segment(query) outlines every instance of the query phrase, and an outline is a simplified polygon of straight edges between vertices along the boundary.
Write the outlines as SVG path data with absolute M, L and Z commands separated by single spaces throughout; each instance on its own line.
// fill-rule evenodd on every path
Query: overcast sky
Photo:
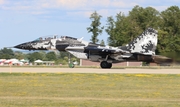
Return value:
M 162 11 L 166 9 L 171 6 L 180 6 L 180 0 L 157 0 L 153 1 L 149 0 L 0 0 L 0 49 L 7 47 L 13 46 L 25 42 L 30 41 L 42 36 L 52 35 L 56 34 L 61 35 L 66 35 L 78 38 L 84 37 L 84 40 L 90 41 L 91 35 L 92 34 L 88 33 L 86 28 L 90 26 L 91 22 L 89 18 L 91 14 L 95 11 L 102 16 L 102 26 L 106 25 L 106 20 L 108 16 L 115 16 L 117 13 L 122 12 L 126 14 L 135 6 L 138 5 L 143 8 L 150 6 L 154 8 L 159 11 Z M 103 39 L 106 43 L 108 35 L 105 32 L 97 38 L 101 40 Z

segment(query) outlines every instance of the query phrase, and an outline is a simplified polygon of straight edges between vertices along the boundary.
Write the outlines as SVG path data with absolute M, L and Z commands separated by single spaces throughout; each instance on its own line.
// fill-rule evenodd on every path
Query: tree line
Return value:
M 115 17 L 111 16 L 107 17 L 107 20 L 106 25 L 102 26 L 101 24 L 101 20 L 102 16 L 100 15 L 95 11 L 95 12 L 91 14 L 90 19 L 93 21 L 87 29 L 89 33 L 92 33 L 91 41 L 94 43 L 98 43 L 99 42 L 98 37 L 104 30 L 108 35 L 109 36 L 107 41 L 108 45 L 113 46 L 119 46 L 124 45 L 131 41 L 136 37 L 142 33 L 143 31 L 149 27 L 151 27 L 157 30 L 158 30 L 158 43 L 156 51 L 156 54 L 160 55 L 164 55 L 172 58 L 176 60 L 180 60 L 180 10 L 178 6 L 172 6 L 163 11 L 159 12 L 155 8 L 149 7 L 144 8 L 137 5 L 126 15 L 122 12 L 116 13 Z M 99 44 L 103 44 L 103 39 Z
M 20 59 L 28 59 L 29 61 L 29 62 L 33 63 L 34 61 L 39 59 L 45 61 L 55 61 L 55 64 L 59 64 L 66 65 L 69 63 L 69 58 L 71 62 L 75 61 L 80 62 L 78 61 L 80 60 L 75 57 L 71 55 L 67 52 L 56 52 L 58 53 L 51 51 L 39 51 L 24 53 L 20 51 L 14 51 L 11 49 L 4 48 L 0 50 L 0 59 L 9 59 L 13 58 Z

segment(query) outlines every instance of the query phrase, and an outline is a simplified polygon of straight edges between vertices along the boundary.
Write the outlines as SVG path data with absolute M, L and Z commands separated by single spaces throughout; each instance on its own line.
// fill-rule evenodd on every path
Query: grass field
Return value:
M 3 107 L 180 107 L 180 75 L 154 74 L 90 74 L 56 73 L 0 73 L 0 106 Z

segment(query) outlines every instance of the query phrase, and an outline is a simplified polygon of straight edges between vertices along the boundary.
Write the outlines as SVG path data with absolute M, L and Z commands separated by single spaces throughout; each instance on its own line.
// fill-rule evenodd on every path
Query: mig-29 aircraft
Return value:
M 169 58 L 161 56 L 155 54 L 158 38 L 157 39 L 158 34 L 157 30 L 156 30 L 152 28 L 148 28 L 140 35 L 132 41 L 127 44 L 128 45 L 116 47 L 108 46 L 103 46 L 98 44 L 94 44 L 90 42 L 85 41 L 81 39 L 73 38 L 74 37 L 64 36 L 58 37 L 58 35 L 55 35 L 51 37 L 41 37 L 33 41 L 20 44 L 13 47 L 16 48 L 28 50 L 51 50 L 66 51 L 78 58 L 83 59 L 85 59 L 96 62 L 100 62 L 101 69 L 102 68 L 110 68 L 112 67 L 112 63 L 116 63 L 126 61 L 134 61 L 153 62 L 160 63 L 165 62 L 169 62 L 173 61 Z

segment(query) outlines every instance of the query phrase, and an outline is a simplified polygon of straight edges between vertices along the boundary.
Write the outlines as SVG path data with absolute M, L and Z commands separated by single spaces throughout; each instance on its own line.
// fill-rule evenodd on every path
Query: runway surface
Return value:
M 0 67 L 0 72 L 3 73 L 23 73 L 27 72 L 34 73 L 112 73 L 129 74 L 137 74 L 141 73 L 148 74 L 180 74 L 180 69 L 143 69 L 145 68 L 141 69 L 135 69 L 131 68 L 121 69 L 109 69 L 93 68 L 35 68 L 29 67 L 31 68 L 26 67 L 22 68 L 24 67 Z

